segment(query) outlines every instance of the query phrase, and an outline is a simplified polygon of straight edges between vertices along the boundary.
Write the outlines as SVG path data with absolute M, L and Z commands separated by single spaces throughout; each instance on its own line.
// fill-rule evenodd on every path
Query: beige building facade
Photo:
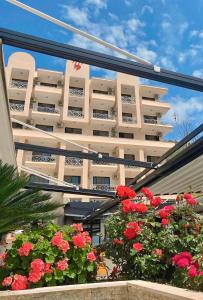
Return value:
M 167 93 L 167 89 L 153 86 L 141 85 L 138 77 L 118 73 L 116 79 L 96 78 L 90 78 L 90 66 L 68 60 L 64 73 L 45 69 L 36 69 L 34 58 L 30 54 L 23 52 L 16 52 L 9 57 L 6 69 L 6 74 L 10 111 L 12 117 L 43 130 L 54 134 L 60 138 L 67 139 L 103 154 L 123 158 L 153 162 L 175 144 L 162 139 L 173 127 L 162 122 L 162 117 L 170 108 L 169 104 L 161 101 L 161 97 Z M 121 165 L 107 164 L 82 159 L 50 155 L 34 152 L 17 150 L 17 162 L 19 170 L 25 166 L 74 185 L 86 188 L 103 190 L 107 191 L 114 190 L 117 185 L 127 183 L 143 170 L 140 168 Z M 68 145 L 63 142 L 13 122 L 12 122 L 14 141 L 71 150 L 80 151 L 81 149 L 74 145 Z M 64 195 L 65 202 L 74 199 L 81 199 L 86 202 L 89 198 L 71 195 Z M 43 182 L 48 180 L 32 176 L 32 180 Z

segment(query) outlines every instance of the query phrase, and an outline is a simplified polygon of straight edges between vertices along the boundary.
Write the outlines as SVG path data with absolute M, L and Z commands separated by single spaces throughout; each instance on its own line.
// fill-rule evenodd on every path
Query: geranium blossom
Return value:
M 76 231 L 81 232 L 83 231 L 83 227 L 81 223 L 74 223 L 76 224 L 72 224 L 71 227 L 73 227 Z
M 138 252 L 142 251 L 143 247 L 141 243 L 134 243 L 133 245 L 133 249 L 137 251 Z
M 69 245 L 68 241 L 64 240 L 61 240 L 59 244 L 56 246 L 64 253 L 66 253 L 69 248 L 70 250 L 70 245 Z
M 150 204 L 152 207 L 156 207 L 160 205 L 162 203 L 162 199 L 159 197 L 155 197 L 150 199 Z
M 113 244 L 119 245 L 123 245 L 124 244 L 123 240 L 122 240 L 118 238 L 114 238 L 113 240 Z
M 196 266 L 192 265 L 189 267 L 188 274 L 188 276 L 191 278 L 193 278 L 197 276 L 198 274 Z
M 158 256 L 163 256 L 163 251 L 164 250 L 157 248 L 153 250 L 152 253 L 153 254 L 157 255 Z
M 138 235 L 137 234 L 133 228 L 128 228 L 126 229 L 125 229 L 123 233 L 125 237 L 129 240 L 134 238 Z
M 151 190 L 145 187 L 144 186 L 141 190 L 141 194 L 142 192 L 149 200 L 153 199 L 154 196 Z
M 39 282 L 42 276 L 42 272 L 40 272 L 40 271 L 36 269 L 32 269 L 29 273 L 28 277 L 28 281 L 33 282 L 31 283 L 35 283 Z
M 63 271 L 68 268 L 68 263 L 66 259 L 65 259 L 58 261 L 56 264 L 56 268 L 59 270 Z
M 41 259 L 36 259 L 32 261 L 31 264 L 31 268 L 36 271 L 42 272 L 44 270 L 45 264 Z
M 9 277 L 5 277 L 2 282 L 2 284 L 1 282 L 2 286 L 10 286 L 12 284 L 12 280 L 13 280 L 12 276 L 7 276 Z
M 133 204 L 131 200 L 130 199 L 126 199 L 121 202 L 122 208 L 122 212 L 124 213 L 128 213 L 132 212 L 132 206 Z
M 87 254 L 87 260 L 91 261 L 95 261 L 96 259 L 96 257 L 94 253 L 92 252 L 91 252 Z
M 161 222 L 162 225 L 165 226 L 169 224 L 169 220 L 165 218 L 163 218 Z
M 119 187 L 118 185 L 116 189 L 117 195 L 120 199 L 121 198 L 127 199 L 128 198 L 134 198 L 136 196 L 136 192 L 132 189 L 126 186 L 124 186 L 120 185 Z
M 18 275 L 20 274 L 16 274 L 15 273 L 14 278 L 12 285 L 11 284 L 12 290 L 20 290 L 27 289 L 27 287 L 28 281 L 26 276 Z
M 133 203 L 132 210 L 133 212 L 146 213 L 148 209 L 148 207 L 143 203 L 135 203 L 134 205 Z
M 44 272 L 45 274 L 49 273 L 53 273 L 53 270 L 51 268 L 51 264 L 49 263 L 45 263 L 44 268 Z
M 86 243 L 86 239 L 84 235 L 80 234 L 78 234 L 74 236 L 73 235 L 72 239 L 74 246 L 80 248 L 84 248 Z
M 192 259 L 192 255 L 188 252 L 187 251 L 174 255 L 176 256 L 173 256 L 172 260 L 175 265 L 179 268 L 184 268 L 188 267 L 191 263 Z
M 59 244 L 63 239 L 62 233 L 61 232 L 57 232 L 57 234 L 56 232 L 51 240 L 51 244 L 54 246 L 58 246 Z
M 29 242 L 25 242 L 18 250 L 19 257 L 20 256 L 27 256 L 31 253 L 30 252 L 33 248 L 33 244 Z
M 197 204 L 197 200 L 193 198 L 194 197 L 190 194 L 184 194 L 183 196 L 186 201 L 189 205 L 196 205 Z

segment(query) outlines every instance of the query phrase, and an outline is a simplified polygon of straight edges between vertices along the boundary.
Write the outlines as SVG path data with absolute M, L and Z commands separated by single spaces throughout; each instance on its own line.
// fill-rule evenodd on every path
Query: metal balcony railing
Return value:
M 139 167 L 132 165 L 127 165 L 124 167 L 129 168 L 139 168 Z
M 23 89 L 27 88 L 28 82 L 26 81 L 16 80 L 12 79 L 14 80 L 11 80 L 10 85 L 11 88 L 16 88 Z
M 56 161 L 56 157 L 55 156 L 41 155 L 32 155 L 32 161 L 37 162 L 47 162 L 52 163 Z
M 92 161 L 92 164 L 95 165 L 110 165 L 110 163 L 101 161 L 94 160 L 96 161 Z
M 76 118 L 84 118 L 84 116 L 83 112 L 74 110 L 69 110 L 68 112 L 68 116 L 70 116 Z
M 123 96 L 121 94 L 121 99 L 123 103 L 127 103 L 131 104 L 135 103 L 135 97 L 131 96 L 125 96 L 127 95 Z
M 59 110 L 58 110 L 54 108 L 48 107 L 44 107 L 38 106 L 36 110 L 40 112 L 44 112 L 48 113 L 59 114 Z
M 107 119 L 111 120 L 115 119 L 113 115 L 109 114 L 97 113 L 92 113 L 92 117 L 94 118 L 101 119 Z
M 69 95 L 72 96 L 77 96 L 81 97 L 84 96 L 84 90 L 79 89 L 75 88 L 74 89 L 72 88 L 70 89 L 69 90 Z
M 128 123 L 136 123 L 137 121 L 135 117 L 133 117 L 123 116 L 122 118 L 123 122 Z
M 114 191 L 115 189 L 115 187 L 113 187 L 108 184 L 94 184 L 92 187 L 93 190 L 97 190 L 108 191 Z
M 66 165 L 81 166 L 83 165 L 83 159 L 71 157 L 66 157 L 65 159 L 65 163 Z
M 10 110 L 13 111 L 20 112 L 24 111 L 24 104 L 10 103 L 9 104 Z
M 158 124 L 158 120 L 154 119 L 144 119 L 144 123 L 153 124 Z

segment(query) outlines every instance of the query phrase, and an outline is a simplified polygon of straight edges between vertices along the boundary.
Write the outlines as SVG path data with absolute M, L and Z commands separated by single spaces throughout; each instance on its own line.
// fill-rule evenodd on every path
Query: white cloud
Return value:
M 132 18 L 127 21 L 127 26 L 134 32 L 135 32 L 140 28 L 144 27 L 146 25 L 138 19 L 134 18 Z
M 191 74 L 196 77 L 201 78 L 203 79 L 203 69 L 199 69 L 197 70 L 196 70 Z
M 163 30 L 167 30 L 171 27 L 171 23 L 169 21 L 165 20 L 163 22 L 162 20 L 161 26 Z
M 190 31 L 190 37 L 192 37 L 203 38 L 203 29 L 202 31 L 200 30 L 194 30 Z
M 163 67 L 173 71 L 177 70 L 176 69 L 172 61 L 169 57 L 165 56 L 163 57 L 161 57 L 160 60 L 160 65 L 163 66 Z
M 146 60 L 152 63 L 154 63 L 157 57 L 156 53 L 154 51 L 150 50 L 145 46 L 143 45 L 139 45 L 137 48 L 136 54 L 137 56 Z
M 69 5 L 61 5 L 63 12 L 62 13 L 64 18 L 70 20 L 68 21 L 72 21 L 75 24 L 81 26 L 86 26 L 88 25 L 90 21 L 89 20 L 88 11 L 83 9 L 79 9 L 78 7 Z
M 148 12 L 148 13 L 153 14 L 154 13 L 154 9 L 152 7 L 148 5 L 144 5 L 142 8 L 141 13 L 142 15 Z
M 179 27 L 179 34 L 182 35 L 184 34 L 187 29 L 188 29 L 189 25 L 187 22 L 184 22 L 180 24 Z
M 107 1 L 105 0 L 85 0 L 85 4 L 89 5 L 93 5 L 94 7 L 98 9 L 102 9 L 107 7 Z
M 131 6 L 132 4 L 132 0 L 124 0 L 124 2 L 126 5 L 127 6 Z

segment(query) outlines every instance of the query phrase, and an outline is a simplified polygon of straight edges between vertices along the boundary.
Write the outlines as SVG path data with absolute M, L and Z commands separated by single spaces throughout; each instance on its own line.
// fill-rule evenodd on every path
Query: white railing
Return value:
M 93 190 L 97 190 L 108 191 L 114 191 L 115 189 L 115 187 L 113 187 L 108 184 L 94 184 L 92 187 Z
M 76 118 L 84 118 L 84 116 L 83 112 L 78 111 L 74 110 L 69 110 L 68 112 L 68 116 L 70 116 Z
M 135 103 L 135 97 L 129 96 L 121 96 L 121 99 L 123 103 L 131 103 L 129 104 Z
M 135 117 L 133 117 L 123 116 L 122 118 L 123 122 L 128 123 L 136 123 L 137 121 Z
M 83 159 L 71 157 L 66 157 L 65 160 L 65 164 L 67 165 L 82 166 L 83 164 Z
M 93 112 L 92 115 L 93 118 L 102 119 L 108 119 L 113 120 L 114 118 L 114 116 L 110 114 L 96 113 Z
M 55 114 L 53 113 L 58 114 L 59 112 L 60 111 L 54 108 L 49 107 L 45 107 L 37 106 L 37 109 L 36 110 L 40 112 L 52 113 Z
M 84 96 L 84 90 L 78 89 L 76 88 L 72 89 L 74 88 L 70 88 L 69 91 L 69 95 L 72 96 L 79 96 L 80 97 Z
M 56 157 L 55 156 L 41 155 L 32 155 L 32 161 L 37 162 L 47 162 L 51 163 L 56 161 Z
M 158 124 L 158 120 L 154 119 L 144 119 L 144 123 L 154 124 Z
M 11 88 L 19 88 L 20 89 L 27 88 L 28 82 L 27 81 L 15 80 L 11 80 L 10 85 Z
M 9 104 L 10 110 L 13 111 L 21 112 L 24 111 L 24 104 L 10 103 Z

